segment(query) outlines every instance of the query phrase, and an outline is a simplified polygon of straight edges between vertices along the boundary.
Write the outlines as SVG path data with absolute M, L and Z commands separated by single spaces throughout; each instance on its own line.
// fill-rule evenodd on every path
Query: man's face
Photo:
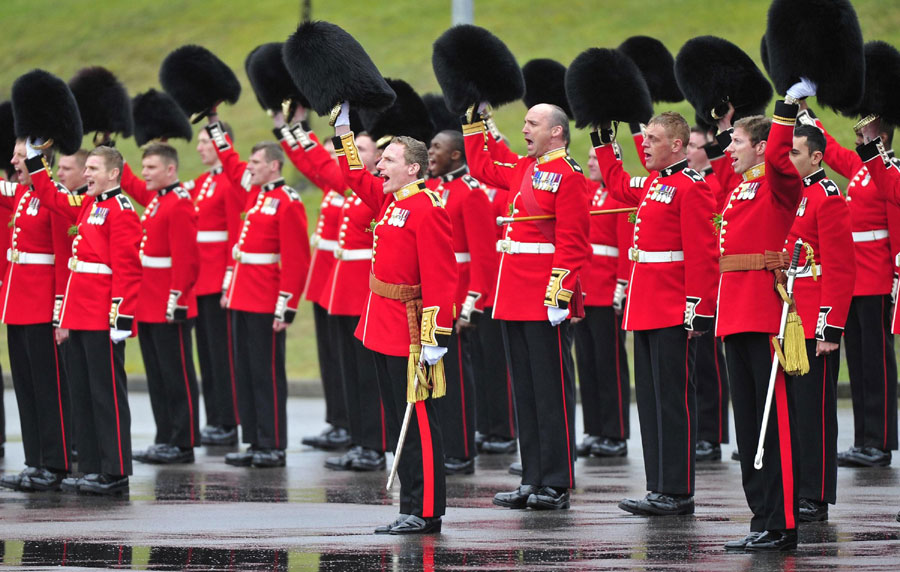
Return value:
M 589 179 L 594 182 L 601 183 L 603 182 L 602 174 L 595 154 L 592 150 L 589 154 L 588 163 L 587 161 L 588 169 Z
M 25 141 L 17 141 L 14 148 L 14 153 L 11 162 L 15 170 L 17 183 L 25 185 L 31 185 L 31 180 L 28 171 L 25 165 L 26 155 Z
M 405 147 L 397 143 L 391 143 L 384 151 L 377 165 L 378 174 L 384 179 L 383 184 L 383 189 L 384 193 L 393 192 L 420 178 L 417 164 L 408 164 L 404 156 Z
M 790 159 L 792 163 L 801 177 L 805 177 L 819 170 L 821 159 L 821 152 L 810 153 L 808 142 L 806 137 L 798 137 L 794 136 L 793 141 L 792 148 L 789 154 Z
M 88 186 L 86 194 L 90 196 L 96 196 L 118 185 L 117 179 L 119 174 L 118 169 L 108 170 L 103 158 L 99 156 L 89 156 L 86 161 L 84 175 Z
M 280 177 L 277 161 L 266 161 L 265 149 L 260 149 L 251 155 L 246 168 L 251 175 L 251 185 L 264 185 Z
M 213 142 L 205 130 L 201 130 L 198 134 L 198 143 L 196 149 L 200 157 L 203 164 L 210 167 L 215 165 L 219 162 Z
M 724 150 L 732 155 L 732 166 L 736 174 L 742 174 L 752 167 L 764 161 L 765 142 L 760 142 L 756 145 L 752 144 L 750 134 L 740 127 L 734 129 L 731 144 Z
M 709 164 L 708 158 L 704 147 L 707 143 L 707 139 L 703 134 L 691 132 L 690 139 L 687 148 L 687 159 L 689 167 L 699 171 L 706 168 Z
M 71 190 L 77 189 L 85 184 L 84 173 L 84 167 L 78 161 L 74 155 L 64 155 L 60 157 L 57 172 L 57 179 L 67 188 Z
M 438 134 L 432 140 L 428 152 L 428 170 L 431 177 L 438 177 L 445 174 L 451 170 L 455 163 L 451 139 L 446 134 Z
M 549 110 L 538 105 L 531 108 L 526 114 L 522 131 L 527 147 L 527 157 L 539 157 L 552 149 L 552 140 L 553 134 L 550 125 Z
M 662 125 L 656 123 L 652 123 L 646 127 L 642 147 L 645 159 L 646 167 L 650 171 L 664 169 L 677 161 L 677 157 L 672 157 L 678 144 L 676 140 L 671 139 Z
M 374 140 L 365 134 L 355 138 L 355 140 L 360 159 L 367 171 L 373 174 L 377 173 L 376 165 L 380 158 Z
M 150 155 L 142 159 L 142 167 L 141 176 L 147 185 L 147 189 L 153 191 L 161 189 L 175 182 L 176 178 L 175 173 L 175 164 L 167 163 L 160 155 Z

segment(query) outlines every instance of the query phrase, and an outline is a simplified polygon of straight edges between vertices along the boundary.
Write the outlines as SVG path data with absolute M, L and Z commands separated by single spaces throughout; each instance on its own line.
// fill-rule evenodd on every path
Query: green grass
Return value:
M 221 116 L 236 128 L 238 150 L 246 152 L 255 141 L 272 138 L 270 122 L 258 107 L 242 67 L 246 54 L 259 43 L 284 40 L 296 28 L 302 3 L 298 0 L 221 1 L 155 0 L 59 0 L 55 1 L 7 0 L 0 2 L 0 19 L 6 32 L 0 38 L 0 99 L 7 99 L 14 79 L 37 66 L 67 79 L 85 65 L 104 65 L 119 76 L 132 94 L 158 86 L 157 74 L 160 62 L 173 49 L 188 42 L 206 46 L 234 68 L 245 89 L 237 105 L 221 109 Z M 506 42 L 522 64 L 535 57 L 552 57 L 566 64 L 587 47 L 614 47 L 631 35 L 644 34 L 660 38 L 674 54 L 687 39 L 707 33 L 731 39 L 759 62 L 758 45 L 764 30 L 768 0 L 714 3 L 698 0 L 645 0 L 629 1 L 549 0 L 538 5 L 520 0 L 482 0 L 475 5 L 475 23 L 488 28 Z M 340 24 L 360 41 L 385 76 L 405 79 L 422 93 L 438 90 L 430 62 L 432 41 L 450 25 L 450 0 L 397 0 L 393 2 L 341 2 L 312 0 L 312 17 Z M 305 303 L 289 333 L 288 372 L 291 377 L 318 377 L 310 307 Z M 881 39 L 900 46 L 900 7 L 882 0 L 859 0 L 854 2 L 866 40 Z M 514 102 L 497 111 L 497 123 L 510 137 L 514 150 L 525 150 L 518 132 L 526 108 Z M 844 145 L 853 145 L 852 120 L 815 108 L 833 135 Z M 183 179 L 196 176 L 203 170 L 191 143 L 172 141 L 181 154 Z M 317 216 L 319 195 L 290 167 L 285 176 L 303 192 L 310 222 Z M 574 132 L 571 153 L 578 161 L 585 161 L 590 147 L 587 132 Z M 136 342 L 129 344 L 127 364 L 131 373 L 143 370 Z M 129 161 L 136 165 L 140 156 L 132 139 L 117 143 Z M 637 174 L 641 169 L 633 146 L 624 145 L 626 167 Z M 693 119 L 693 112 L 686 103 L 660 106 L 659 110 L 674 109 Z M 326 122 L 316 117 L 312 122 L 321 135 L 330 135 Z M 4 351 L 0 363 L 9 367 Z

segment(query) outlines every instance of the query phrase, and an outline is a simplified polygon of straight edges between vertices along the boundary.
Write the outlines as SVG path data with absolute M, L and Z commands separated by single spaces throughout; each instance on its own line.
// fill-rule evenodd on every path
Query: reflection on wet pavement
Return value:
M 175 467 L 136 465 L 128 497 L 118 498 L 0 492 L 0 567 L 30 570 L 69 567 L 138 570 L 313 570 L 329 571 L 472 570 L 764 570 L 781 571 L 863 569 L 899 570 L 900 566 L 900 525 L 893 520 L 900 503 L 897 493 L 900 477 L 898 468 L 839 470 L 839 503 L 831 508 L 830 521 L 801 526 L 799 550 L 789 555 L 725 554 L 722 543 L 747 533 L 750 517 L 741 491 L 739 466 L 727 460 L 697 467 L 697 513 L 693 516 L 650 519 L 623 514 L 615 505 L 622 497 L 643 495 L 644 474 L 639 440 L 631 439 L 626 459 L 578 459 L 572 510 L 560 512 L 511 511 L 492 506 L 493 493 L 517 487 L 519 480 L 506 472 L 513 455 L 479 456 L 475 475 L 448 477 L 448 509 L 441 536 L 410 538 L 372 535 L 373 527 L 392 521 L 397 512 L 398 490 L 385 491 L 386 471 L 363 473 L 328 471 L 322 465 L 329 453 L 299 447 L 288 449 L 287 467 L 267 470 L 230 467 L 221 462 L 225 449 L 198 449 L 196 464 Z M 289 405 L 291 443 L 318 429 L 322 401 L 291 399 Z M 136 416 L 135 447 L 151 443 L 153 432 L 148 413 L 140 418 L 141 396 L 130 396 Z M 0 465 L 4 472 L 21 470 L 21 445 L 12 440 Z M 841 427 L 852 427 L 848 405 L 839 410 Z M 722 456 L 730 455 L 731 446 L 724 446 Z

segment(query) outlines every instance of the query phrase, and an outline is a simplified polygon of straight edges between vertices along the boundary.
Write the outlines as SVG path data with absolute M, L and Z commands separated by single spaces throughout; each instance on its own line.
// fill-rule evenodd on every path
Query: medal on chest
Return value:
M 759 182 L 751 182 L 749 183 L 742 183 L 736 191 L 737 196 L 734 198 L 737 200 L 753 200 L 755 197 L 759 188 L 760 184 Z
M 37 216 L 39 211 L 40 201 L 37 197 L 32 197 L 29 202 L 25 212 L 28 215 L 33 216 Z
M 280 199 L 271 197 L 266 197 L 259 209 L 259 212 L 266 215 L 275 215 L 280 204 Z
M 535 190 L 542 190 L 555 193 L 558 189 L 562 179 L 562 174 L 550 172 L 546 172 L 535 170 L 532 179 L 532 185 Z
M 808 198 L 807 197 L 803 197 L 800 203 L 797 211 L 796 214 L 797 217 L 801 217 L 804 216 L 808 200 Z
M 392 211 L 388 223 L 389 225 L 397 227 L 404 227 L 409 216 L 410 211 L 406 209 L 397 208 L 395 207 Z
M 100 225 L 104 224 L 107 217 L 109 213 L 109 209 L 102 207 L 94 206 L 91 212 L 86 221 L 89 224 L 96 225 Z
M 648 195 L 648 199 L 666 204 L 670 204 L 674 197 L 676 191 L 676 187 L 659 183 L 655 183 L 650 189 Z

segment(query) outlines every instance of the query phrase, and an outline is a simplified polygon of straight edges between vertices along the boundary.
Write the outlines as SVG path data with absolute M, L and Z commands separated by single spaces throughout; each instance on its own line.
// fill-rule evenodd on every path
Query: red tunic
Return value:
M 482 184 L 486 194 L 491 204 L 491 214 L 493 218 L 494 238 L 494 244 L 498 241 L 503 239 L 505 231 L 505 225 L 496 225 L 496 217 L 509 217 L 509 204 L 508 202 L 509 192 L 505 189 L 494 187 L 487 187 Z M 497 252 L 495 247 L 494 260 L 491 282 L 484 305 L 487 308 L 493 308 L 496 294 L 496 286 L 499 275 L 499 264 L 503 253 Z
M 515 163 L 503 162 L 489 153 L 492 139 L 485 136 L 483 121 L 463 126 L 468 165 L 474 177 L 490 186 L 508 189 L 513 197 L 513 217 L 520 217 L 538 214 L 550 214 L 556 216 L 553 220 L 516 222 L 506 225 L 504 238 L 496 244 L 502 252 L 493 315 L 497 319 L 523 321 L 547 321 L 547 306 L 566 308 L 575 292 L 581 295 L 581 273 L 590 256 L 587 184 L 580 167 L 561 149 L 551 151 L 538 158 L 517 158 Z
M 201 175 L 194 180 L 184 183 L 183 187 L 191 193 L 197 212 L 197 244 L 200 260 L 200 268 L 194 291 L 197 296 L 213 295 L 221 292 L 226 268 L 232 267 L 231 248 L 237 239 L 241 224 L 240 213 L 243 207 L 244 192 L 239 190 L 235 192 L 232 188 L 232 183 L 219 166 Z
M 189 192 L 183 189 L 178 182 L 158 191 L 145 209 L 141 217 L 143 233 L 140 249 L 143 272 L 136 318 L 139 322 L 162 323 L 167 322 L 167 305 L 174 303 L 176 309 L 186 312 L 186 317 L 177 312 L 179 318 L 194 318 L 197 314 L 196 294 L 194 290 L 199 268 L 199 257 L 197 243 L 197 214 Z
M 716 159 L 711 162 L 723 186 L 732 190 L 722 216 L 719 238 L 720 254 L 762 254 L 765 250 L 781 251 L 794 219 L 803 190 L 802 181 L 789 158 L 793 137 L 793 129 L 798 107 L 778 101 L 765 153 L 765 162 L 748 170 L 741 178 L 734 173 L 729 155 Z M 752 270 L 720 273 L 716 335 L 722 337 L 733 333 L 752 332 L 776 334 L 779 330 L 782 302 L 773 287 L 773 274 L 765 270 Z M 719 145 L 724 149 L 730 141 L 730 135 L 727 131 Z
M 348 191 L 349 195 L 344 198 L 340 221 L 338 247 L 334 254 L 336 262 L 326 283 L 323 294 L 329 314 L 359 316 L 364 312 L 369 292 L 368 282 L 372 264 L 372 255 L 373 235 L 370 225 L 377 213 L 352 191 Z
M 812 246 L 819 275 L 814 281 L 810 272 L 797 277 L 794 283 L 794 298 L 804 329 L 806 338 L 839 343 L 845 326 L 852 296 L 856 271 L 853 263 L 854 247 L 850 229 L 850 211 L 836 184 L 825 177 L 825 170 L 821 169 L 803 180 L 804 186 L 803 196 L 785 244 L 785 250 L 791 254 L 798 237 Z M 799 266 L 803 266 L 807 259 L 805 249 L 800 258 Z
M 687 320 L 686 312 L 705 319 L 710 323 L 695 325 L 701 331 L 712 326 L 716 296 L 716 267 L 715 236 L 711 220 L 715 213 L 715 198 L 700 174 L 687 166 L 687 161 L 683 160 L 659 172 L 654 171 L 647 177 L 632 177 L 625 171 L 613 145 L 603 145 L 594 147 L 600 169 L 612 196 L 629 205 L 638 205 L 631 244 L 633 265 L 628 283 L 628 295 L 623 326 L 626 330 L 644 330 L 670 327 L 682 324 L 694 330 L 693 320 Z M 669 261 L 655 261 L 668 253 L 672 253 Z
M 426 188 L 421 179 L 391 194 L 384 194 L 381 179 L 369 173 L 359 159 L 352 132 L 334 140 L 341 168 L 346 181 L 363 202 L 378 213 L 373 231 L 373 254 L 370 274 L 380 281 L 396 285 L 421 285 L 423 314 L 420 336 L 422 345 L 447 346 L 456 314 L 454 299 L 457 281 L 456 263 L 452 247 L 451 220 L 438 196 Z M 410 335 L 406 306 L 403 302 L 370 292 L 356 334 L 366 347 L 383 354 L 395 356 L 408 356 L 410 352 Z
M 496 219 L 492 215 L 491 203 L 481 184 L 473 177 L 467 174 L 467 167 L 463 166 L 455 171 L 426 181 L 426 185 L 440 196 L 451 219 L 453 230 L 453 247 L 457 262 L 458 281 L 455 300 L 461 308 L 468 295 L 473 298 L 475 312 L 483 312 L 489 290 L 495 286 L 498 262 L 496 248 Z
M 853 232 L 856 267 L 856 280 L 853 295 L 857 296 L 890 294 L 894 271 L 893 254 L 900 251 L 900 210 L 891 200 L 889 191 L 881 188 L 873 182 L 866 166 L 856 153 L 844 148 L 825 131 L 821 123 L 817 119 L 816 124 L 822 128 L 826 138 L 825 163 L 835 171 L 849 180 L 846 193 L 850 214 L 851 228 Z
M 620 266 L 623 259 L 630 265 L 626 254 L 630 246 L 633 228 L 628 221 L 628 213 L 612 215 L 595 215 L 590 217 L 590 240 L 592 252 L 591 263 L 586 267 L 585 274 L 586 306 L 599 307 L 607 307 L 612 305 Z M 604 185 L 599 185 L 590 197 L 590 211 L 623 208 L 627 206 L 613 198 Z

